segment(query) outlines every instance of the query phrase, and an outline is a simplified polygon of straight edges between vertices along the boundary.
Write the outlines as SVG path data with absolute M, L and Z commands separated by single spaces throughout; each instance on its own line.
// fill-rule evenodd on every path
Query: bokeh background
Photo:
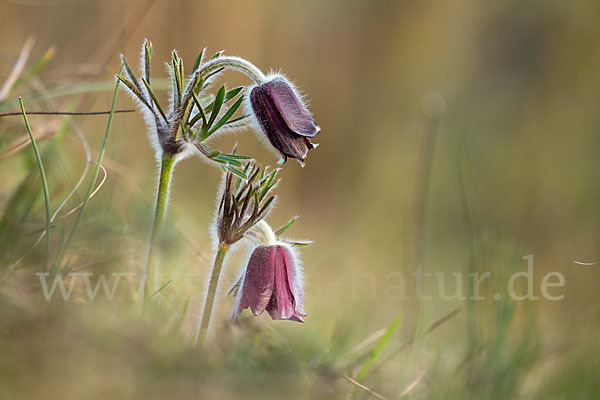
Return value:
M 35 38 L 27 68 L 52 53 L 51 61 L 26 83 L 16 86 L 0 105 L 0 111 L 18 111 L 16 98 L 22 95 L 29 110 L 108 110 L 121 52 L 135 65 L 144 37 L 154 43 L 153 78 L 167 77 L 162 64 L 176 48 L 190 70 L 200 49 L 245 57 L 264 70 L 281 70 L 301 87 L 322 130 L 304 168 L 292 161 L 283 166 L 276 207 L 267 220 L 274 226 L 284 225 L 293 215 L 302 215 L 289 232 L 290 237 L 315 241 L 302 251 L 306 277 L 306 325 L 260 319 L 251 334 L 242 330 L 218 347 L 217 356 L 192 350 L 188 341 L 203 300 L 204 283 L 213 249 L 209 231 L 221 172 L 200 159 L 187 160 L 176 167 L 163 260 L 164 270 L 173 281 L 165 291 L 165 305 L 149 319 L 138 316 L 125 288 L 119 301 L 87 302 L 83 294 L 67 304 L 41 301 L 35 275 L 43 258 L 43 245 L 27 253 L 45 223 L 38 172 L 29 147 L 12 148 L 27 136 L 20 116 L 0 118 L 0 186 L 2 289 L 0 396 L 61 398 L 64 394 L 129 398 L 203 395 L 207 398 L 249 397 L 362 398 L 372 395 L 347 381 L 354 370 L 342 362 L 362 340 L 376 334 L 364 349 L 372 357 L 377 338 L 400 316 L 403 320 L 374 361 L 383 364 L 361 382 L 385 398 L 595 398 L 600 395 L 599 300 L 600 267 L 573 263 L 600 261 L 599 235 L 600 123 L 600 3 L 593 1 L 303 1 L 163 1 L 9 0 L 0 2 L 0 77 L 6 80 L 27 38 Z M 107 181 L 91 202 L 69 254 L 71 266 L 92 271 L 138 271 L 143 263 L 145 242 L 151 222 L 156 166 L 140 114 L 116 115 L 106 153 Z M 46 157 L 54 208 L 79 179 L 86 156 L 74 130 L 80 128 L 95 155 L 102 142 L 106 116 L 64 118 L 31 116 L 32 126 Z M 486 301 L 443 300 L 436 280 L 428 280 L 424 290 L 434 298 L 420 303 L 398 296 L 398 273 L 408 278 L 419 264 L 430 273 L 444 273 L 447 292 L 455 291 L 452 273 L 491 272 L 493 277 L 480 287 Z M 527 270 L 526 255 L 534 255 L 533 286 L 538 297 L 543 275 L 557 271 L 565 277 L 565 287 L 550 290 L 565 299 L 514 302 L 505 297 L 509 275 Z M 278 160 L 248 129 L 214 139 L 213 146 L 226 150 L 234 145 L 267 166 Z M 246 253 L 243 247 L 229 259 L 221 290 L 233 283 Z M 225 321 L 233 300 L 221 296 L 216 318 Z M 55 224 L 56 238 L 65 234 L 73 222 L 72 216 Z M 248 84 L 240 74 L 226 73 L 222 80 L 234 84 Z M 132 108 L 132 103 L 122 90 L 117 108 Z M 406 293 L 414 295 L 415 287 L 408 279 Z M 69 205 L 75 207 L 85 189 Z M 410 341 L 400 354 L 394 351 Z

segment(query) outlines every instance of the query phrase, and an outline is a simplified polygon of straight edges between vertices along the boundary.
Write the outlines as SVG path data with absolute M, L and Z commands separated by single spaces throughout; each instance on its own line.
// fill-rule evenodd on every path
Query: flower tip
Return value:
M 305 320 L 301 317 L 303 316 L 298 315 L 294 315 L 288 320 L 301 323 L 305 323 Z

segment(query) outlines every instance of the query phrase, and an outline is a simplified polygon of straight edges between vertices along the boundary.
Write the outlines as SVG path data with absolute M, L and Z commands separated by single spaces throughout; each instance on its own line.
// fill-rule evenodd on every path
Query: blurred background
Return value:
M 201 49 L 244 57 L 264 70 L 282 71 L 299 86 L 322 130 L 304 168 L 292 160 L 282 168 L 277 204 L 267 221 L 278 228 L 295 215 L 302 216 L 288 232 L 290 237 L 315 241 L 301 252 L 305 270 L 307 323 L 302 325 L 260 318 L 235 335 L 224 322 L 234 301 L 222 295 L 217 304 L 215 329 L 229 333 L 212 356 L 192 349 L 188 340 L 198 317 L 213 248 L 209 232 L 221 170 L 195 158 L 179 163 L 174 177 L 162 265 L 172 282 L 165 290 L 163 303 L 150 318 L 138 315 L 125 287 L 118 300 L 89 302 L 78 285 L 71 302 L 44 302 L 36 275 L 44 258 L 43 242 L 31 250 L 45 224 L 44 203 L 37 169 L 21 116 L 0 118 L 0 260 L 2 271 L 0 322 L 0 397 L 116 396 L 122 398 L 174 396 L 238 397 L 367 398 L 372 395 L 357 382 L 385 398 L 499 398 L 590 399 L 600 396 L 599 301 L 600 267 L 573 263 L 600 261 L 599 233 L 600 125 L 600 3 L 593 1 L 340 1 L 164 1 L 8 0 L 0 2 L 0 79 L 7 80 L 29 37 L 35 40 L 20 80 L 0 100 L 0 112 L 19 111 L 17 97 L 22 95 L 28 110 L 108 111 L 122 52 L 135 67 L 144 37 L 153 42 L 153 78 L 168 77 L 163 64 L 176 48 L 189 71 Z M 137 113 L 115 115 L 105 159 L 107 181 L 92 199 L 66 258 L 71 270 L 137 272 L 143 267 L 145 246 L 152 219 L 156 166 L 142 117 Z M 87 160 L 78 129 L 96 158 L 104 136 L 107 116 L 30 116 L 47 171 L 54 210 L 78 181 Z M 420 264 L 427 273 L 443 273 L 445 294 L 457 293 L 454 273 L 462 273 L 464 296 L 469 296 L 467 273 L 492 273 L 479 290 L 485 301 L 445 300 L 436 278 L 427 279 L 424 291 L 433 298 L 417 303 L 411 275 Z M 214 138 L 211 145 L 227 151 L 237 142 L 240 153 L 254 156 L 262 165 L 275 165 L 277 157 L 257 141 L 250 129 Z M 512 301 L 505 294 L 510 275 L 527 271 L 527 255 L 534 255 L 532 282 L 537 301 Z M 235 280 L 248 249 L 240 248 L 227 262 L 221 289 L 224 293 Z M 560 301 L 544 300 L 540 288 L 544 276 L 552 271 L 564 275 L 565 286 L 548 290 Z M 57 249 L 75 220 L 69 215 L 53 226 Z M 249 83 L 235 71 L 220 78 L 233 86 Z M 131 99 L 121 90 L 117 109 L 134 109 Z M 74 208 L 85 194 L 85 184 L 64 210 Z M 528 287 L 522 278 L 517 291 L 524 294 Z

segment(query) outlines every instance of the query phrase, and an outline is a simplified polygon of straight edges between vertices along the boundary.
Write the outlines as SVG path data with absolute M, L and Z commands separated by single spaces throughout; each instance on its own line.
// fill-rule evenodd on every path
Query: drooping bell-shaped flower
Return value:
M 259 315 L 266 310 L 274 320 L 289 320 L 304 322 L 302 318 L 305 314 L 303 308 L 303 297 L 302 278 L 299 263 L 294 252 L 290 246 L 281 242 L 271 245 L 261 245 L 256 247 L 250 256 L 237 296 L 236 305 L 231 316 L 235 320 L 243 309 L 250 308 L 255 316 Z
M 250 95 L 251 110 L 263 132 L 273 147 L 277 149 L 285 162 L 288 157 L 298 159 L 301 163 L 306 158 L 308 151 L 317 146 L 309 140 L 319 133 L 320 129 L 290 82 L 283 76 L 276 75 L 267 77 L 266 81 L 252 88 Z

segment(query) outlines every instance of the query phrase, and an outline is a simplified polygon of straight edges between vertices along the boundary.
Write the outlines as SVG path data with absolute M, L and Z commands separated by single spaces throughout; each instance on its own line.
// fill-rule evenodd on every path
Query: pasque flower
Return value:
M 268 167 L 262 168 L 253 162 L 248 162 L 242 168 L 241 172 L 250 178 L 245 179 L 230 171 L 226 173 L 221 196 L 216 215 L 214 231 L 218 240 L 217 252 L 215 258 L 208 285 L 206 299 L 201 319 L 196 332 L 196 341 L 203 342 L 207 334 L 215 298 L 225 257 L 231 247 L 248 235 L 257 236 L 249 231 L 262 231 L 255 226 L 263 224 L 262 219 L 266 216 L 276 197 L 270 193 L 279 181 L 276 177 L 278 170 L 268 171 Z
M 243 309 L 250 308 L 254 316 L 262 314 L 266 310 L 274 320 L 289 320 L 304 322 L 302 317 L 306 315 L 303 308 L 303 291 L 302 274 L 298 258 L 291 246 L 286 243 L 273 240 L 274 236 L 266 223 L 260 222 L 261 227 L 265 227 L 270 230 L 268 244 L 255 247 L 249 259 L 238 290 L 236 302 L 232 315 L 232 319 L 236 319 Z
M 266 81 L 253 87 L 250 93 L 250 99 L 251 111 L 270 144 L 277 149 L 282 156 L 284 163 L 289 156 L 303 162 L 307 155 L 308 151 L 317 146 L 309 140 L 321 131 L 315 121 L 292 85 L 285 77 L 279 75 L 267 76 Z

